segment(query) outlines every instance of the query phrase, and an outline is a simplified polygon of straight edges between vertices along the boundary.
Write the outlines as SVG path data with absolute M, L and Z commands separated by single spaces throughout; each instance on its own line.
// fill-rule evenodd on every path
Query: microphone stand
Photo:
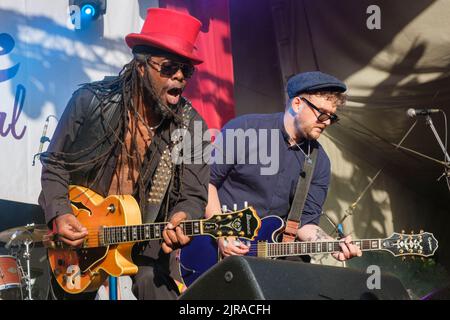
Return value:
M 33 166 L 35 166 L 35 162 L 37 158 L 38 160 L 40 156 L 43 152 L 42 153 L 43 146 L 45 142 L 50 142 L 50 139 L 46 136 L 49 122 L 50 118 L 55 118 L 57 122 L 58 120 L 58 118 L 57 117 L 53 115 L 49 115 L 46 119 L 42 135 L 40 139 L 40 143 L 38 153 L 36 153 L 33 157 L 32 167 Z
M 439 134 L 438 134 L 431 118 L 429 114 L 426 117 L 426 123 L 430 128 L 435 136 L 437 141 L 443 152 L 445 157 L 444 164 L 445 168 L 444 169 L 444 173 L 437 179 L 438 181 L 443 177 L 445 177 L 449 191 L 450 191 L 450 157 L 444 145 L 441 140 Z M 444 111 L 440 111 L 444 113 L 444 117 L 446 117 Z M 446 125 L 447 121 L 445 121 Z
M 341 220 L 336 226 L 333 232 L 334 233 L 340 232 L 339 231 L 339 226 L 343 226 L 342 225 L 345 219 L 349 216 L 353 215 L 355 209 L 360 200 L 362 199 L 365 194 L 374 183 L 382 171 L 383 171 L 387 164 L 385 164 L 370 180 L 370 181 L 355 201 L 355 202 L 350 205 L 349 206 L 345 211 L 345 215 L 344 216 Z M 395 147 L 396 151 L 398 149 L 416 125 L 417 123 L 417 119 L 408 130 L 405 134 L 401 140 Z
M 449 162 L 450 164 L 450 157 L 438 134 L 431 118 L 430 115 L 427 115 L 426 118 L 426 124 L 430 127 L 436 138 L 444 154 L 446 159 L 447 165 L 447 167 Z

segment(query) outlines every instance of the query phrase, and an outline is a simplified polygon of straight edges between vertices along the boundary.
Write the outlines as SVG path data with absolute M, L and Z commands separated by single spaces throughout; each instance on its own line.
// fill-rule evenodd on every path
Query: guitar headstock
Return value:
M 261 221 L 256 212 L 251 206 L 244 209 L 224 214 L 217 214 L 208 219 L 203 221 L 203 233 L 208 234 L 215 238 L 219 237 L 232 236 L 252 240 L 256 237 L 261 226 Z
M 418 234 L 393 233 L 389 238 L 382 240 L 382 248 L 390 252 L 395 256 L 417 256 L 428 257 L 433 256 L 438 247 L 438 242 L 432 233 L 422 231 Z

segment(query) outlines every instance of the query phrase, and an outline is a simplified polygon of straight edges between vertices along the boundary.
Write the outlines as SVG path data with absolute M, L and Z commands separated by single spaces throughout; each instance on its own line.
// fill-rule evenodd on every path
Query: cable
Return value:
M 448 139 L 446 138 L 448 138 L 447 123 L 447 118 L 445 112 L 442 110 L 439 111 L 442 113 L 442 114 L 444 118 L 444 122 L 445 136 L 445 141 L 444 146 L 445 144 L 445 150 L 448 150 L 447 145 L 448 147 L 447 143 Z M 444 161 L 446 161 L 445 159 Z
M 449 162 L 444 153 L 444 163 L 445 161 L 444 175 L 449 192 L 450 190 L 450 162 Z M 444 118 L 444 122 L 445 138 L 444 142 L 445 150 L 448 150 L 448 133 L 447 120 L 446 113 L 442 110 L 440 110 Z

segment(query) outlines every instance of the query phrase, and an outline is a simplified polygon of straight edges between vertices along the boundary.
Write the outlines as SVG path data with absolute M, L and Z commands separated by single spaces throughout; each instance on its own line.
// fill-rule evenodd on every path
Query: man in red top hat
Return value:
M 178 129 L 185 129 L 192 134 L 195 121 L 202 121 L 204 131 L 206 126 L 201 118 L 182 94 L 188 80 L 195 71 L 194 65 L 202 62 L 194 51 L 194 45 L 201 26 L 201 22 L 189 15 L 165 9 L 148 9 L 148 14 L 141 32 L 128 35 L 125 39 L 133 54 L 133 59 L 123 67 L 118 76 L 84 85 L 74 93 L 63 114 L 47 152 L 40 157 L 43 167 L 41 182 L 43 188 L 38 201 L 44 210 L 47 223 L 64 243 L 73 247 L 80 247 L 88 233 L 86 228 L 73 216 L 68 195 L 68 185 L 73 184 L 88 187 L 103 196 L 123 194 L 133 195 L 138 202 L 144 222 L 169 221 L 168 227 L 162 232 L 163 240 L 136 244 L 133 249 L 133 260 L 139 267 L 138 275 L 134 276 L 133 292 L 138 299 L 175 299 L 179 291 L 170 275 L 170 267 L 173 256 L 172 251 L 191 241 L 178 225 L 182 220 L 202 218 L 205 210 L 209 177 L 209 166 L 200 159 L 194 159 L 188 163 L 173 163 L 169 155 L 178 141 L 173 141 L 173 133 Z M 53 286 L 59 297 L 68 298 L 74 297 Z M 192 159 L 195 151 L 207 146 L 202 143 L 192 147 Z M 82 294 L 74 298 L 92 298 Z

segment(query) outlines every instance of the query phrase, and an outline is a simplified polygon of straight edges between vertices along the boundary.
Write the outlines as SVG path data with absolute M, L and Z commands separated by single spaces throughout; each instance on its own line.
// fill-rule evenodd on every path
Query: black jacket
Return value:
M 41 155 L 41 161 L 43 165 L 41 180 L 42 190 L 39 197 L 39 202 L 45 213 L 45 217 L 47 224 L 56 216 L 72 212 L 68 196 L 68 185 L 74 184 L 88 187 L 103 196 L 107 195 L 120 151 L 120 145 L 114 146 L 114 152 L 110 153 L 106 159 L 107 163 L 98 181 L 94 182 L 95 177 L 99 172 L 99 164 L 90 164 L 72 171 L 76 167 L 72 163 L 81 163 L 100 156 L 110 150 L 112 141 L 108 139 L 101 139 L 106 135 L 111 135 L 108 127 L 115 128 L 120 121 L 121 95 L 117 94 L 106 103 L 102 113 L 97 99 L 92 90 L 83 87 L 75 92 L 69 102 L 58 124 L 47 152 Z M 166 193 L 166 197 L 156 220 L 159 221 L 179 211 L 185 211 L 188 215 L 188 219 L 197 219 L 203 217 L 207 200 L 207 193 L 210 173 L 208 165 L 204 161 L 200 164 L 183 164 L 175 166 L 173 183 Z M 163 148 L 170 142 L 171 134 L 177 127 L 173 122 L 165 121 L 158 129 L 146 154 L 143 165 L 144 179 L 147 194 L 150 189 L 153 175 L 156 170 Z M 190 102 L 183 98 L 184 107 L 188 107 L 191 120 L 187 130 L 194 136 L 194 122 L 199 120 L 202 124 L 202 134 L 206 129 L 206 125 L 197 112 L 190 106 Z M 200 144 L 190 149 L 198 153 L 190 155 L 199 158 L 198 150 L 203 150 L 209 144 L 201 139 L 193 139 L 192 143 L 198 140 Z M 66 162 L 66 164 L 57 164 L 53 161 L 47 161 L 55 158 Z M 177 170 L 182 166 L 184 170 Z M 62 151 L 66 154 L 57 154 Z M 140 210 L 145 211 L 145 207 Z

